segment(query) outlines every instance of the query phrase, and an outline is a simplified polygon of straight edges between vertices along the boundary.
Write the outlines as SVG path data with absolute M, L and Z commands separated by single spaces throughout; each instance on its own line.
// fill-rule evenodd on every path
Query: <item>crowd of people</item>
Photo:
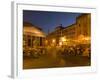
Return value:
M 74 46 L 76 45 L 68 46 L 63 46 L 59 47 L 55 46 L 50 47 L 52 46 L 40 48 L 35 48 L 28 50 L 30 49 L 26 50 L 28 49 L 24 50 L 23 54 L 24 52 L 24 56 L 29 56 L 38 57 L 42 55 L 47 55 L 45 54 L 50 55 L 48 54 L 56 55 L 64 57 L 69 56 L 85 56 L 90 57 L 91 52 L 90 49 L 90 45 L 84 45 L 80 44 L 82 45 L 78 45 Z
M 62 56 L 86 56 L 90 57 L 91 52 L 90 49 L 90 45 L 77 45 L 75 46 L 61 46 L 63 47 L 59 49 L 58 53 Z

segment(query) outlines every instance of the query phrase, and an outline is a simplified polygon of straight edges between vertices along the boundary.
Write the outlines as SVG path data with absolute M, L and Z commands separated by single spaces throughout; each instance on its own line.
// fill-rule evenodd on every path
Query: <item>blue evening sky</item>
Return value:
M 24 22 L 28 22 L 33 23 L 31 24 L 41 27 L 39 28 L 43 28 L 41 29 L 46 33 L 48 33 L 48 29 L 50 32 L 52 31 L 56 28 L 55 27 L 59 26 L 61 23 L 63 27 L 66 27 L 76 22 L 76 16 L 77 18 L 80 14 L 81 16 L 81 13 L 77 13 L 63 12 L 55 12 L 41 11 L 34 11 L 24 10 L 23 13 L 23 20 Z

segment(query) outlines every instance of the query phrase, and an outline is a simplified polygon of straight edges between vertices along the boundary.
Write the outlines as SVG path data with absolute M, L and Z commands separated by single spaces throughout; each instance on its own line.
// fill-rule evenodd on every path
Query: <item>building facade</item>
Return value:
M 89 14 L 83 14 L 78 17 L 77 16 L 76 23 L 77 27 L 76 28 L 76 34 L 78 41 L 80 41 L 84 43 L 89 43 L 90 44 L 91 30 L 91 14 L 87 13 Z
M 24 55 L 28 55 L 29 51 L 33 51 L 37 49 L 35 48 L 39 48 L 44 46 L 44 41 L 46 36 L 44 32 L 38 27 L 34 25 L 33 25 L 30 23 L 24 22 L 23 27 L 23 47 Z
M 89 43 L 90 45 L 91 28 L 91 16 L 88 12 L 87 14 L 82 14 L 76 18 L 76 22 L 73 24 L 66 27 L 64 27 L 61 25 L 55 28 L 55 30 L 47 35 L 46 39 L 47 39 L 49 45 L 68 45 L 82 43 L 88 44 Z
M 78 18 L 77 16 L 76 23 L 77 27 L 76 32 L 77 36 L 81 34 L 85 36 L 91 36 L 91 15 L 89 14 L 84 14 L 80 15 Z

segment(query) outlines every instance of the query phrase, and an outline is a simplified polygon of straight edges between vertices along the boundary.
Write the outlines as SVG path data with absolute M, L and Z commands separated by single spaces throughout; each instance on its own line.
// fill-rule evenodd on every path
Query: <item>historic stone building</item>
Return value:
M 73 44 L 77 43 L 75 44 L 80 43 L 87 43 L 85 44 L 90 43 L 91 29 L 91 16 L 88 12 L 87 14 L 82 14 L 76 18 L 76 22 L 74 24 L 64 27 L 61 25 L 57 27 L 56 27 L 54 31 L 48 34 L 46 38 L 49 45 L 67 45 L 71 44 L 75 43 Z
M 64 34 L 61 36 L 66 36 L 67 39 L 75 39 L 76 37 L 76 24 L 71 24 L 73 25 L 70 25 L 64 28 L 62 32 Z
M 91 15 L 89 14 L 84 14 L 80 15 L 79 17 L 77 17 L 76 21 L 77 29 L 76 27 L 76 32 L 77 36 L 81 34 L 85 36 L 90 36 L 91 34 Z
M 59 41 L 61 36 L 62 36 L 62 31 L 64 28 L 64 26 L 63 28 L 61 24 L 60 26 L 57 26 L 53 32 L 49 33 L 46 37 L 47 45 L 57 45 L 55 46 L 59 45 Z
M 44 32 L 43 32 L 41 28 L 40 30 L 40 28 L 36 26 L 31 24 L 32 23 L 24 22 L 23 25 L 23 45 L 24 49 L 28 48 L 29 49 L 30 48 L 31 49 L 37 46 L 43 46 L 44 44 L 44 40 L 46 36 Z
M 91 40 L 90 42 L 91 38 L 90 40 L 91 34 L 91 16 L 88 12 L 88 14 L 83 14 L 78 17 L 77 16 L 76 23 L 77 27 L 76 28 L 76 34 L 78 41 L 80 41 L 82 43 L 86 44 L 86 43 L 90 44 Z

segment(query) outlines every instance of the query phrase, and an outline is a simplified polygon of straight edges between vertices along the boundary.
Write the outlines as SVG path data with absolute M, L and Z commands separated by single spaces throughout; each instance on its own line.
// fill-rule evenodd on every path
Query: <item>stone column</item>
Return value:
M 31 39 L 30 41 L 31 47 L 32 49 L 32 36 L 30 36 L 30 40 Z

